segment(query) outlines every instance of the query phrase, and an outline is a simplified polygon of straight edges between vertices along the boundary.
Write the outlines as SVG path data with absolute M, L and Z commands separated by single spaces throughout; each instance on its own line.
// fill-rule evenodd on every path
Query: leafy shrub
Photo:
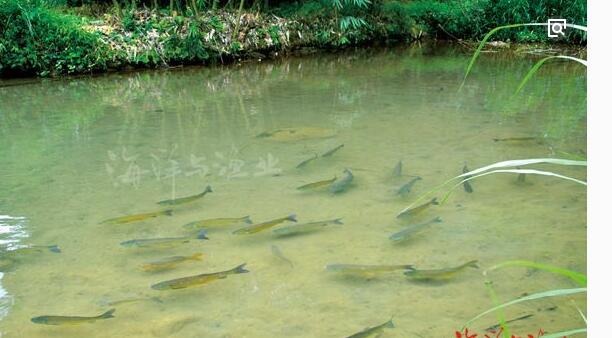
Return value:
M 7 73 L 34 73 L 44 76 L 54 73 L 83 73 L 105 68 L 105 48 L 100 45 L 97 35 L 82 29 L 84 19 L 69 15 L 59 14 L 48 9 L 42 1 L 34 0 L 0 0 L 0 75 Z

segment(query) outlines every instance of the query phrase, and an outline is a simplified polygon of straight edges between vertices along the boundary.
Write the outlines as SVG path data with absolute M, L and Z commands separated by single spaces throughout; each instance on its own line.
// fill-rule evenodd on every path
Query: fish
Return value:
M 211 273 L 205 273 L 197 275 L 179 278 L 160 282 L 152 285 L 151 288 L 155 290 L 172 290 L 200 286 L 219 279 L 223 279 L 230 275 L 237 274 L 248 273 L 248 270 L 244 269 L 245 263 L 244 263 L 232 269 L 224 271 Z
M 143 301 L 154 301 L 158 303 L 163 303 L 163 301 L 158 297 L 133 297 L 131 298 L 126 298 L 112 301 L 104 300 L 100 301 L 99 304 L 105 306 L 114 306 L 133 303 Z
M 163 258 L 158 260 L 145 263 L 140 266 L 141 270 L 148 272 L 156 272 L 170 270 L 176 268 L 177 265 L 188 261 L 201 261 L 203 254 L 201 253 L 195 253 L 190 256 L 174 256 Z
M 271 245 L 270 247 L 272 254 L 281 260 L 285 262 L 291 266 L 293 269 L 294 265 L 293 262 L 284 255 L 281 251 L 279 247 L 275 245 Z
M 353 176 L 352 172 L 348 169 L 345 169 L 343 172 L 345 175 L 341 178 L 333 182 L 329 187 L 330 192 L 334 193 L 338 193 L 342 192 L 346 190 L 353 180 Z
M 451 268 L 436 269 L 428 270 L 421 270 L 415 269 L 403 272 L 410 279 L 420 281 L 445 281 L 449 280 L 453 278 L 459 273 L 468 267 L 479 268 L 477 260 L 473 260 L 459 266 Z
M 431 198 L 433 199 L 428 202 L 427 202 L 415 207 L 405 209 L 399 213 L 396 217 L 397 218 L 414 215 L 419 213 L 421 212 L 431 205 L 438 205 L 437 198 Z
M 328 151 L 321 155 L 321 157 L 329 157 L 333 155 L 333 154 L 339 150 L 344 147 L 344 144 L 340 144 L 340 145 Z
M 468 193 L 472 193 L 473 191 L 473 189 L 469 181 L 464 181 L 463 184 L 464 190 Z M 467 164 L 465 164 L 462 171 L 464 172 L 462 173 L 466 173 L 470 171 L 467 166 Z M 468 179 L 472 177 L 473 176 L 469 175 L 463 177 L 463 180 Z
M 326 187 L 330 185 L 334 182 L 336 181 L 337 177 L 328 180 L 324 180 L 307 184 L 297 187 L 297 190 L 308 190 Z
M 141 221 L 152 218 L 158 217 L 163 215 L 170 216 L 174 213 L 172 209 L 165 210 L 141 214 L 124 216 L 115 218 L 108 219 L 100 222 L 100 224 L 122 224 L 136 222 Z
M 381 273 L 393 272 L 399 270 L 403 270 L 408 271 L 413 269 L 413 265 L 371 265 L 349 264 L 330 264 L 326 266 L 326 270 L 334 272 L 338 272 L 348 274 L 352 274 L 369 276 Z
M 303 161 L 299 163 L 296 167 L 298 169 L 303 167 L 312 161 L 320 157 L 316 154 L 314 156 Z
M 381 335 L 385 328 L 393 328 L 395 327 L 393 321 L 393 319 L 390 319 L 390 320 L 382 324 L 373 327 L 367 328 L 359 332 L 349 336 L 346 338 L 363 338 Z
M 231 218 L 218 218 L 208 219 L 197 221 L 191 222 L 183 226 L 191 229 L 200 229 L 219 226 L 228 226 L 241 223 L 252 224 L 250 216 L 243 216 L 245 217 Z
M 400 159 L 396 165 L 393 170 L 391 176 L 394 177 L 400 177 L 402 174 L 402 162 Z
M 307 223 L 303 224 L 299 224 L 291 225 L 280 228 L 274 229 L 273 233 L 284 236 L 291 235 L 313 231 L 317 230 L 321 228 L 330 224 L 343 224 L 341 217 L 336 219 L 328 220 L 312 222 Z
M 47 315 L 30 318 L 32 322 L 37 324 L 56 325 L 76 325 L 86 323 L 92 323 L 98 320 L 114 318 L 115 308 L 109 310 L 98 316 L 89 317 L 75 316 L 57 316 Z
M 440 223 L 443 221 L 439 216 L 435 218 L 426 222 L 415 224 L 410 225 L 403 230 L 393 234 L 388 238 L 391 240 L 397 242 L 403 241 L 411 235 L 421 230 L 427 226 L 434 223 Z
M 18 256 L 31 254 L 36 253 L 41 253 L 47 251 L 55 253 L 61 253 L 61 249 L 56 245 L 31 245 L 33 246 L 22 247 L 12 250 L 8 250 L 1 255 L 7 257 L 14 257 Z
M 397 194 L 401 196 L 404 196 L 408 194 L 411 190 L 414 184 L 418 181 L 422 179 L 422 178 L 418 176 L 414 178 L 409 182 L 403 185 L 398 189 Z
M 282 142 L 285 141 L 297 141 L 311 139 L 317 139 L 328 138 L 332 137 L 336 135 L 336 131 L 332 129 L 315 127 L 297 127 L 293 128 L 283 128 L 268 132 L 264 132 L 257 135 L 256 138 L 259 138 Z
M 201 229 L 196 236 L 190 235 L 191 236 L 176 237 L 158 238 L 140 239 L 136 239 L 125 241 L 120 243 L 121 246 L 128 247 L 151 248 L 155 247 L 160 248 L 165 248 L 174 246 L 183 243 L 187 243 L 194 239 L 204 240 L 208 240 L 207 234 L 207 230 Z
M 493 141 L 496 142 L 506 142 L 510 141 L 511 142 L 530 141 L 537 140 L 537 137 L 510 137 L 506 138 L 494 138 Z
M 234 231 L 233 230 L 233 234 L 253 234 L 259 232 L 277 225 L 286 221 L 297 222 L 296 215 L 292 214 L 285 217 L 280 218 L 265 222 L 257 224 L 244 227 Z
M 208 185 L 203 192 L 195 195 L 173 199 L 165 200 L 158 202 L 157 203 L 157 204 L 162 205 L 177 205 L 192 202 L 203 197 L 208 193 L 213 192 L 213 191 L 210 185 Z

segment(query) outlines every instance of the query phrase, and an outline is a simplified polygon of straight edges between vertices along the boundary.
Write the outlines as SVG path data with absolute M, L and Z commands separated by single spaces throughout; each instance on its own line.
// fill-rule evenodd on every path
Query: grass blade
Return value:
M 572 60 L 580 63 L 587 67 L 587 61 L 573 57 L 560 55 L 561 56 L 552 56 L 546 57 L 540 60 L 533 66 L 522 80 L 515 92 L 515 95 L 519 93 L 526 84 L 546 61 L 553 59 L 559 59 Z
M 533 300 L 550 297 L 569 295 L 579 293 L 584 293 L 588 290 L 585 288 L 574 288 L 570 289 L 560 289 L 550 290 L 542 292 L 536 293 L 523 297 L 504 303 L 494 307 L 483 312 L 474 317 L 465 323 L 462 329 L 468 327 L 471 323 L 487 314 L 512 305 L 523 302 Z
M 523 23 L 521 24 L 513 24 L 502 26 L 497 27 L 488 32 L 483 38 L 472 57 L 468 65 L 462 82 L 459 89 L 460 90 L 462 89 L 469 74 L 475 62 L 484 46 L 491 36 L 500 30 L 504 29 L 508 29 L 520 27 L 531 26 L 548 26 L 548 23 Z M 587 27 L 579 25 L 570 24 L 566 24 L 566 26 L 572 28 L 581 30 L 587 33 Z
M 574 329 L 556 333 L 548 334 L 540 337 L 542 338 L 557 338 L 569 336 L 580 333 L 585 333 L 587 332 L 587 328 L 582 328 L 578 329 Z
M 575 182 L 586 186 L 588 184 L 586 182 L 573 178 L 550 172 L 531 169 L 503 169 L 501 170 L 494 170 L 477 175 L 467 178 L 458 183 L 450 189 L 446 193 L 439 203 L 442 204 L 447 200 L 455 189 L 460 186 L 465 182 L 472 180 L 479 177 L 486 176 L 492 174 L 498 173 L 531 174 L 535 174 L 547 176 L 551 176 Z
M 526 260 L 511 260 L 509 261 L 505 261 L 495 265 L 485 270 L 482 274 L 487 275 L 491 271 L 497 270 L 502 268 L 511 267 L 525 267 L 538 269 L 543 270 L 560 275 L 564 276 L 571 279 L 582 287 L 587 287 L 587 276 L 584 274 L 570 270 L 558 267 L 552 265 L 544 264 Z
M 588 162 L 579 160 L 574 160 L 551 158 L 540 158 L 536 159 L 530 159 L 512 160 L 497 162 L 490 165 L 473 170 L 454 177 L 431 189 L 422 194 L 410 204 L 397 214 L 400 214 L 416 205 L 425 198 L 440 190 L 449 184 L 458 179 L 468 176 L 473 176 L 489 170 L 499 168 L 516 167 L 542 163 L 575 166 L 586 166 Z M 586 183 L 575 179 L 563 176 L 562 178 L 574 181 L 586 185 Z M 547 176 L 562 176 L 560 175 L 551 173 Z M 527 169 L 513 169 L 516 170 L 529 170 Z M 449 193 L 447 193 L 444 200 L 448 197 Z M 451 191 L 456 187 L 456 186 L 451 189 Z M 461 185 L 463 181 L 458 184 Z

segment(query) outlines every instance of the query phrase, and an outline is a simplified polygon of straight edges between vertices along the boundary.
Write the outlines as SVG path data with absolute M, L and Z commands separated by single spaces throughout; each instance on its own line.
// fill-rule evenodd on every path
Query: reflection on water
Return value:
M 3 287 L 16 300 L 0 324 L 0 331 L 7 336 L 48 337 L 152 337 L 343 337 L 394 318 L 395 328 L 385 328 L 384 337 L 447 337 L 474 315 L 491 306 L 480 271 L 470 268 L 448 283 L 413 283 L 397 270 L 362 278 L 325 271 L 327 264 L 412 265 L 422 270 L 452 267 L 477 259 L 484 268 L 507 259 L 527 259 L 586 272 L 586 192 L 582 186 L 545 177 L 530 177 L 518 185 L 516 176 L 490 176 L 473 182 L 473 193 L 457 191 L 446 204 L 431 207 L 409 221 L 419 224 L 439 216 L 442 220 L 395 244 L 389 237 L 404 227 L 394 216 L 417 196 L 460 172 L 466 162 L 471 169 L 501 160 L 569 155 L 581 157 L 586 149 L 585 70 L 568 62 L 545 68 L 518 96 L 511 95 L 534 60 L 511 54 L 484 55 L 461 92 L 457 92 L 469 54 L 455 46 L 416 46 L 381 50 L 371 50 L 226 67 L 194 68 L 56 81 L 0 88 L 0 203 L 5 213 L 23 215 L 28 218 L 31 245 L 60 245 L 61 253 L 39 252 L 20 260 L 15 268 L 4 273 Z M 195 235 L 185 224 L 200 220 L 250 217 L 255 224 L 294 214 L 300 224 L 342 218 L 342 222 L 291 236 L 281 236 L 268 229 L 252 235 L 231 234 L 246 224 L 229 222 L 207 227 L 209 240 L 194 240 L 162 248 L 122 247 L 120 243 L 134 239 L 171 238 Z M 532 313 L 530 319 L 515 323 L 516 333 L 575 328 L 582 323 L 569 298 L 543 301 L 509 310 L 509 318 Z M 543 272 L 517 269 L 497 272 L 493 278 L 501 300 L 553 288 L 573 287 L 569 281 Z M 160 291 L 149 288 L 152 284 L 180 277 L 228 270 L 244 263 L 248 271 L 194 289 Z M 29 318 L 44 315 L 98 315 L 115 306 L 115 318 L 69 328 L 35 325 Z M 200 194 L 210 184 L 213 191 L 191 202 L 174 206 L 171 216 L 161 213 L 137 223 L 99 224 L 104 219 L 165 210 L 156 202 Z M 327 188 L 296 190 L 299 186 L 342 177 L 347 167 L 355 177 L 341 194 Z M 141 264 L 153 261 L 173 262 L 202 252 L 202 261 L 192 261 L 155 273 L 139 270 Z M 564 175 L 585 179 L 585 169 L 544 167 Z M 406 194 L 397 191 L 416 176 L 421 177 Z M 521 142 L 495 142 L 493 138 L 530 137 Z M 402 176 L 391 175 L 399 160 L 404 164 Z M 496 322 L 492 316 L 473 329 L 487 328 Z M 582 309 L 586 299 L 573 297 Z M 331 156 L 321 156 L 342 144 Z M 556 306 L 554 311 L 537 311 Z
M 14 217 L 7 215 L 0 215 L 0 252 L 3 253 L 0 259 L 0 271 L 5 271 L 10 270 L 15 262 L 4 254 L 5 253 L 9 252 L 21 247 L 20 243 L 23 238 L 27 238 L 29 235 L 25 229 L 25 217 Z M 3 286 L 2 281 L 4 277 L 4 273 L 0 272 L 0 320 L 7 315 L 10 308 L 13 304 L 14 299 Z

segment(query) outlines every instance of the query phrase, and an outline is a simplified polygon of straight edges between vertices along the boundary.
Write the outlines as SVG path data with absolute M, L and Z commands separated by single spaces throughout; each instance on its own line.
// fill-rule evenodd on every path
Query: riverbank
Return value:
M 422 39 L 452 39 L 464 41 L 475 41 L 500 22 L 499 14 L 489 1 L 469 2 L 461 1 L 453 5 L 431 0 L 406 3 L 402 2 L 367 3 L 367 7 L 359 8 L 336 7 L 315 1 L 302 3 L 282 4 L 266 10 L 234 8 L 204 11 L 187 7 L 182 10 L 140 8 L 136 6 L 128 9 L 110 6 L 53 7 L 36 0 L 0 0 L 0 77 L 39 76 L 56 76 L 70 74 L 82 74 L 139 68 L 154 68 L 196 64 L 225 63 L 238 59 L 261 59 L 283 54 L 321 49 L 339 49 L 351 46 L 399 42 L 410 42 Z M 540 27 L 500 33 L 497 39 L 522 42 L 546 42 L 544 30 Z M 585 24 L 586 8 L 585 3 L 583 8 L 563 7 L 567 14 L 575 18 L 569 21 Z M 585 36 L 572 31 L 561 42 L 580 45 L 585 43 Z M 532 15 L 532 20 L 543 20 Z M 463 15 L 467 9 L 471 15 Z

